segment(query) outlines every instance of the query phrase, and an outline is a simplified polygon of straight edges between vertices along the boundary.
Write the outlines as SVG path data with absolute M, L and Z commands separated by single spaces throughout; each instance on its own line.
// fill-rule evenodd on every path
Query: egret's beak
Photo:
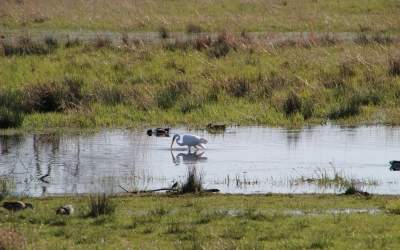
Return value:
M 171 150 L 174 143 L 175 139 L 175 137 L 174 137 L 171 144 L 170 148 Z

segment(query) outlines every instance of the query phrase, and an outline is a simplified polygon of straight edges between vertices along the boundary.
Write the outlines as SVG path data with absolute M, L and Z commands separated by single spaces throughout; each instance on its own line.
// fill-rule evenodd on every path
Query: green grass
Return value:
M 334 1 L 324 0 L 256 0 L 252 1 L 232 0 L 225 0 L 215 1 L 209 0 L 193 1 L 180 0 L 168 1 L 159 0 L 153 1 L 145 0 L 112 2 L 105 0 L 99 0 L 93 3 L 76 0 L 63 0 L 55 2 L 48 0 L 37 0 L 33 1 L 1 1 L 0 6 L 0 27 L 12 28 L 47 29 L 80 29 L 130 31 L 158 31 L 162 26 L 171 31 L 187 31 L 194 25 L 206 31 L 219 31 L 226 29 L 239 32 L 243 30 L 250 31 L 377 31 L 399 32 L 400 22 L 397 17 L 400 9 L 400 3 L 395 0 L 338 0 Z
M 357 196 L 311 195 L 188 195 L 181 196 L 147 195 L 142 196 L 117 197 L 111 198 L 115 206 L 115 213 L 108 215 L 104 215 L 94 218 L 86 216 L 90 206 L 87 197 L 42 198 L 30 199 L 36 209 L 12 214 L 0 208 L 0 230 L 11 231 L 23 238 L 28 249 L 94 249 L 98 248 L 111 249 L 124 249 L 134 246 L 139 248 L 156 249 L 210 249 L 233 248 L 256 249 L 319 248 L 344 249 L 395 249 L 399 247 L 400 241 L 398 236 L 400 221 L 398 214 L 398 196 L 376 196 L 365 198 Z M 73 204 L 77 212 L 72 216 L 56 216 L 55 209 L 62 204 Z M 382 210 L 374 214 L 364 213 L 330 213 L 331 209 L 365 209 L 367 208 L 377 208 Z M 301 211 L 303 215 L 291 215 L 292 210 Z
M 350 42 L 312 45 L 286 44 L 279 46 L 262 46 L 252 43 L 241 45 L 242 38 L 226 33 L 208 49 L 189 47 L 171 49 L 162 45 L 145 45 L 116 47 L 112 45 L 100 46 L 86 43 L 66 48 L 60 44 L 44 55 L 31 54 L 0 56 L 0 102 L 2 127 L 19 127 L 23 129 L 32 129 L 70 127 L 84 128 L 109 127 L 127 127 L 149 125 L 174 125 L 181 124 L 203 126 L 211 122 L 221 122 L 248 125 L 295 126 L 324 123 L 330 120 L 347 124 L 373 123 L 400 124 L 398 97 L 400 90 L 400 79 L 397 74 L 399 49 L 397 42 L 385 43 L 370 42 L 362 45 Z M 208 51 L 222 42 L 231 49 L 226 55 L 216 58 Z M 34 46 L 29 43 L 21 46 Z

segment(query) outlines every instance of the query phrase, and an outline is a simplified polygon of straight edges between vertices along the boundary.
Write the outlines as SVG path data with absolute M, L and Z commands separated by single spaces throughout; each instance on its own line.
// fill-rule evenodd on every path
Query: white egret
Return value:
M 179 134 L 175 134 L 172 140 L 171 146 L 171 150 L 176 139 L 176 143 L 180 146 L 188 146 L 189 153 L 191 147 L 195 147 L 197 150 L 199 146 L 200 147 L 204 149 L 206 148 L 204 144 L 208 143 L 209 142 L 205 139 L 195 135 L 190 134 L 186 134 L 182 136 L 182 140 L 180 142 L 181 137 Z

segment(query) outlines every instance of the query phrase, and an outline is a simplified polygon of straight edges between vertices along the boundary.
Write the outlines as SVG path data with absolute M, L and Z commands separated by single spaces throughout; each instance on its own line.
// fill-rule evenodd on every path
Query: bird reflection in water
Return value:
M 183 162 L 183 164 L 190 164 L 198 162 L 203 162 L 207 160 L 207 157 L 203 156 L 205 152 L 199 152 L 199 151 L 183 153 L 179 153 L 176 155 L 171 151 L 172 160 L 174 164 L 179 165 Z

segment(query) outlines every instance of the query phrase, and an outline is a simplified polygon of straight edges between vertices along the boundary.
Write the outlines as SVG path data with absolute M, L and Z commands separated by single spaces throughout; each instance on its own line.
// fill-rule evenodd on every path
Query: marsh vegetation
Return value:
M 34 204 L 35 210 L 26 210 L 13 214 L 0 208 L 1 246 L 14 247 L 24 246 L 29 249 L 48 249 L 61 248 L 94 249 L 100 247 L 118 249 L 136 245 L 146 248 L 176 249 L 177 247 L 188 249 L 214 249 L 242 247 L 246 249 L 262 248 L 285 249 L 289 246 L 297 248 L 310 248 L 317 245 L 321 248 L 345 248 L 356 245 L 361 249 L 396 248 L 399 243 L 396 237 L 399 223 L 397 197 L 389 196 L 374 196 L 366 198 L 358 196 L 312 195 L 253 195 L 249 196 L 225 195 L 142 195 L 125 197 L 107 197 L 115 206 L 115 212 L 95 217 L 86 217 L 90 204 L 87 197 L 74 197 L 30 199 Z M 55 208 L 66 203 L 74 204 L 77 210 L 77 214 L 70 216 L 60 216 L 55 213 Z M 374 209 L 375 213 L 368 213 Z M 350 233 L 354 237 L 347 237 Z
M 77 0 L 63 0 L 55 2 L 48 0 L 41 0 L 27 1 L 18 0 L 14 1 L 1 1 L 0 6 L 0 26 L 11 28 L 46 29 L 70 29 L 133 31 L 157 31 L 162 27 L 170 31 L 182 31 L 194 33 L 201 31 L 219 31 L 225 28 L 236 32 L 249 31 L 304 31 L 355 32 L 359 31 L 368 32 L 380 31 L 391 32 L 398 32 L 400 26 L 397 18 L 400 6 L 397 0 L 380 1 L 374 0 L 321 1 L 307 0 L 300 1 L 292 0 L 260 0 L 250 1 L 232 0 L 212 1 L 208 0 L 196 1 L 179 0 L 166 2 L 161 0 L 153 1 L 139 0 L 134 2 L 128 1 L 111 2 L 104 0 L 99 0 L 94 3 L 84 2 Z
M 16 127 L 29 128 L 54 127 L 83 127 L 136 126 L 140 124 L 196 124 L 203 127 L 211 121 L 220 121 L 229 123 L 292 126 L 322 123 L 332 120 L 346 124 L 374 123 L 399 124 L 398 103 L 400 60 L 397 39 L 367 36 L 362 43 L 358 37 L 353 41 L 336 41 L 332 35 L 325 37 L 288 40 L 270 44 L 260 44 L 240 34 L 222 32 L 215 38 L 200 35 L 185 41 L 171 39 L 160 44 L 148 44 L 125 41 L 125 45 L 117 46 L 105 37 L 98 37 L 92 42 L 59 44 L 56 39 L 47 37 L 44 41 L 35 41 L 23 36 L 14 44 L 3 43 L 2 48 L 0 79 L 0 128 Z

